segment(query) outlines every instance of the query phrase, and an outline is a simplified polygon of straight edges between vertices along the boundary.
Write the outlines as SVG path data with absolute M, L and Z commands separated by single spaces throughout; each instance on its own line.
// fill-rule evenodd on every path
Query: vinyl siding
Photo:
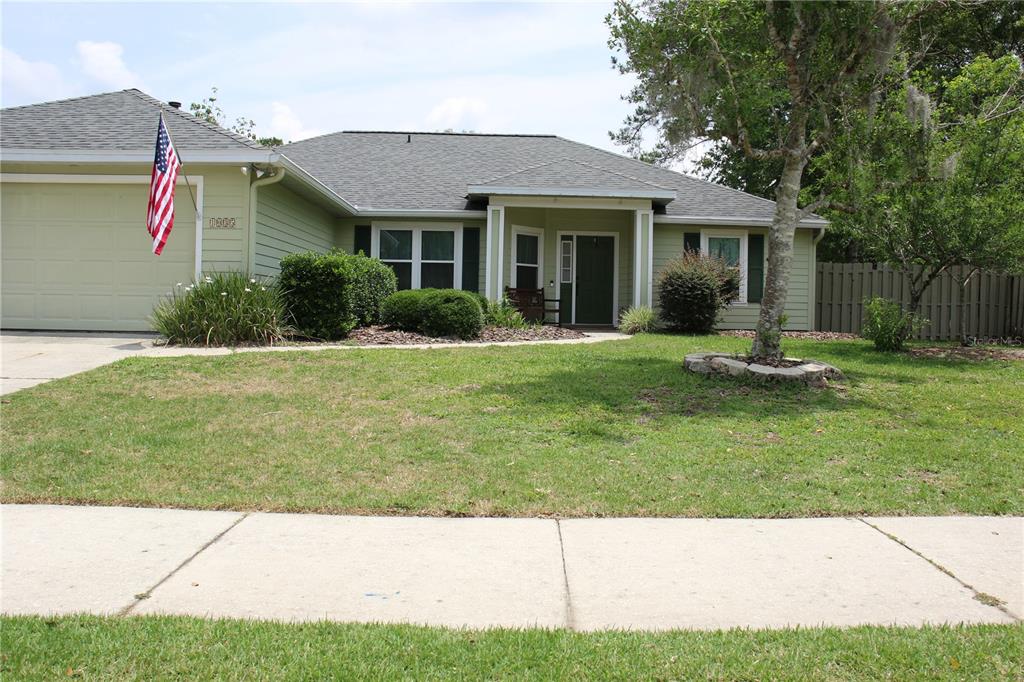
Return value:
M 814 230 L 801 229 L 796 232 L 790 285 L 785 308 L 788 319 L 785 328 L 791 330 L 811 330 L 813 323 L 811 302 L 813 298 L 814 252 L 813 238 L 815 234 Z M 683 252 L 685 232 L 700 232 L 700 226 L 668 225 L 656 223 L 654 231 L 654 277 L 655 281 L 654 302 L 656 310 L 659 305 L 657 281 L 667 262 L 679 256 Z M 758 303 L 737 303 L 724 310 L 718 328 L 723 329 L 751 329 L 755 327 L 760 308 Z M 748 234 L 767 234 L 766 230 L 735 228 L 739 230 L 747 229 Z
M 257 188 L 257 208 L 255 232 L 255 274 L 273 277 L 280 272 L 280 259 L 290 253 L 311 251 L 326 252 L 335 245 L 335 220 L 329 213 L 277 183 Z

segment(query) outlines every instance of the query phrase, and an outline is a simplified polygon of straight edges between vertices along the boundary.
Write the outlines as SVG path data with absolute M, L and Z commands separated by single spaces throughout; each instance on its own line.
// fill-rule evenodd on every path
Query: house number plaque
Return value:
M 237 229 L 237 219 L 233 217 L 211 217 L 208 221 L 208 227 L 211 229 Z

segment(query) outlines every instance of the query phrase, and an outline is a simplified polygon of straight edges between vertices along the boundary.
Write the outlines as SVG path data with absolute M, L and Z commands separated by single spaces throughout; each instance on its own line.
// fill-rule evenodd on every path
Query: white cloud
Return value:
M 451 129 L 456 131 L 469 130 L 476 130 L 486 125 L 485 116 L 488 110 L 487 103 L 477 97 L 458 96 L 446 98 L 431 110 L 426 119 L 428 129 L 435 130 L 444 130 Z
M 35 101 L 59 99 L 71 95 L 73 90 L 65 81 L 58 67 L 48 62 L 26 60 L 16 53 L 6 48 L 0 48 L 0 74 L 2 74 L 2 98 L 5 106 Z
M 139 76 L 128 68 L 123 59 L 124 48 L 118 43 L 106 41 L 98 42 L 85 40 L 78 42 L 76 46 L 81 69 L 87 75 L 105 86 L 116 89 L 123 89 L 133 87 L 145 89 Z
M 306 128 L 288 105 L 281 102 L 274 101 L 271 105 L 271 119 L 269 129 L 269 135 L 278 137 L 287 142 L 297 141 L 322 134 L 319 130 Z

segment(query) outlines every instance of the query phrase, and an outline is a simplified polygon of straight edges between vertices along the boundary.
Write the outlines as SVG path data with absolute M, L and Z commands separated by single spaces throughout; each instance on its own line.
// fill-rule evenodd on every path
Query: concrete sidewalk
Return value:
M 78 612 L 136 614 L 163 613 L 305 621 L 406 622 L 450 626 L 566 627 L 581 630 L 813 626 L 822 625 L 1019 622 L 1024 609 L 1024 518 L 978 517 L 758 520 L 648 519 L 536 519 L 363 517 L 8 504 L 2 508 L 2 612 L 9 614 L 52 614 Z
M 0 335 L 0 396 L 42 383 L 86 371 L 129 357 L 168 357 L 229 355 L 235 353 L 373 349 L 445 349 L 502 346 L 595 343 L 604 341 L 629 339 L 629 336 L 615 332 L 588 332 L 584 338 L 537 341 L 484 342 L 395 345 L 365 345 L 325 344 L 263 347 L 223 348 L 199 348 L 155 345 L 158 335 L 141 333 L 5 332 Z

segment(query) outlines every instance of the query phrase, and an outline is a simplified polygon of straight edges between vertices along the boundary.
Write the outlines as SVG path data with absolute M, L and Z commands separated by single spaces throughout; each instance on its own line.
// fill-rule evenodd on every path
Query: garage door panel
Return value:
M 151 253 L 152 243 L 144 228 L 148 185 L 144 183 L 116 185 L 4 183 L 0 188 L 4 209 L 0 243 L 3 253 L 3 327 L 14 328 L 118 330 L 137 331 L 150 329 L 148 319 L 156 302 L 179 282 L 191 281 L 195 259 L 195 218 L 191 204 L 179 200 L 175 228 L 161 257 Z

